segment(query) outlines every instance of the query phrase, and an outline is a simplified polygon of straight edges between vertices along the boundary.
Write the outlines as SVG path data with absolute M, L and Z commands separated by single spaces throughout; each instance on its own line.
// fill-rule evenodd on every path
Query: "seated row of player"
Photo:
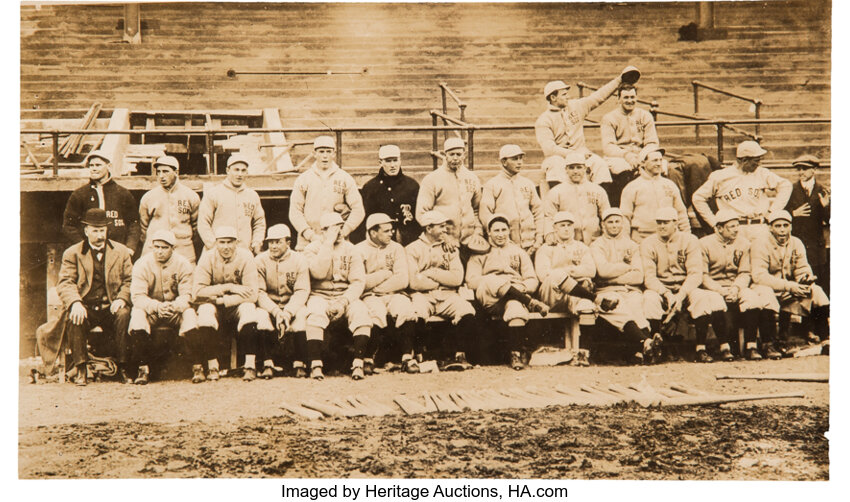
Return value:
M 292 332 L 296 338 L 296 376 L 305 376 L 308 361 L 313 378 L 322 378 L 321 346 L 328 323 L 344 317 L 354 341 L 353 379 L 363 378 L 368 341 L 373 329 L 386 329 L 388 314 L 403 347 L 402 363 L 406 371 L 417 372 L 412 343 L 416 322 L 436 316 L 451 320 L 455 329 L 444 338 L 456 355 L 449 369 L 468 368 L 465 356 L 475 309 L 457 293 L 465 277 L 457 248 L 445 243 L 447 217 L 438 211 L 429 211 L 423 216 L 424 233 L 405 249 L 392 240 L 393 222 L 386 214 L 373 214 L 367 222 L 369 238 L 356 246 L 342 236 L 343 221 L 338 213 L 327 213 L 320 218 L 321 233 L 301 254 L 291 250 L 288 226 L 275 224 L 267 233 L 268 250 L 255 257 L 246 249 L 236 246 L 237 230 L 226 226 L 216 228 L 214 249 L 204 253 L 195 268 L 173 250 L 177 240 L 170 231 L 160 230 L 152 238 L 153 251 L 132 266 L 127 248 L 106 238 L 106 211 L 90 209 L 84 219 L 86 240 L 65 251 L 58 290 L 67 310 L 69 338 L 80 385 L 86 384 L 86 347 L 112 344 L 125 381 L 129 361 L 139 362 L 138 383 L 148 382 L 152 323 L 176 326 L 190 349 L 195 382 L 218 378 L 218 363 L 211 349 L 221 321 L 236 321 L 239 343 L 245 355 L 244 378 L 251 381 L 256 375 L 256 354 L 266 355 L 261 376 L 273 376 L 270 356 L 279 336 Z M 718 232 L 698 242 L 695 236 L 677 230 L 677 213 L 671 208 L 660 209 L 656 216 L 657 232 L 639 245 L 621 234 L 623 219 L 620 209 L 609 208 L 603 216 L 604 235 L 589 247 L 575 239 L 575 216 L 563 210 L 554 216 L 555 240 L 537 251 L 534 264 L 523 249 L 509 239 L 508 217 L 495 214 L 488 223 L 490 251 L 470 257 L 466 270 L 466 282 L 488 314 L 501 315 L 509 332 L 511 367 L 522 369 L 519 347 L 530 310 L 546 315 L 551 307 L 578 316 L 583 327 L 591 323 L 596 312 L 626 335 L 626 340 L 635 346 L 635 360 L 645 360 L 658 351 L 664 326 L 685 306 L 696 324 L 698 361 L 709 362 L 704 340 L 710 322 L 721 342 L 721 358 L 732 359 L 730 329 L 724 311 L 733 310 L 743 316 L 748 358 L 759 359 L 755 336 L 758 327 L 767 357 L 780 357 L 773 346 L 776 329 L 774 315 L 780 307 L 803 314 L 826 308 L 828 301 L 821 288 L 811 285 L 813 276 L 800 241 L 790 236 L 791 217 L 784 211 L 770 215 L 770 235 L 752 244 L 738 236 L 739 220 L 727 212 L 718 212 Z M 105 328 L 100 339 L 87 339 L 94 324 Z M 814 327 L 817 334 L 828 337 L 828 327 L 824 323 Z

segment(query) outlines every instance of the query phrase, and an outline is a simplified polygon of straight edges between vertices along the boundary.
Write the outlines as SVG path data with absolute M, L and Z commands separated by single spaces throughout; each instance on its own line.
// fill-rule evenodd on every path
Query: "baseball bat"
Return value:
M 754 375 L 750 374 L 740 375 L 716 375 L 716 379 L 744 379 L 767 380 L 799 381 L 806 382 L 829 382 L 829 373 L 801 373 L 799 374 L 770 374 Z
M 349 417 L 362 416 L 366 414 L 366 413 L 362 411 L 355 408 L 349 404 L 342 398 L 335 398 L 328 401 L 328 404 L 338 407 L 343 415 L 344 416 Z
M 281 403 L 281 408 L 289 412 L 302 417 L 310 419 L 321 419 L 325 416 L 320 412 L 305 408 L 301 406 L 295 405 L 285 402 Z
M 424 399 L 424 407 L 426 410 L 426 412 L 432 412 L 439 411 L 436 405 L 427 392 L 423 392 L 422 396 Z
M 401 395 L 396 395 L 393 400 L 399 406 L 406 415 L 412 415 L 425 412 L 424 408 L 406 397 Z
M 686 396 L 679 398 L 671 398 L 661 403 L 664 406 L 704 405 L 724 404 L 728 403 L 744 401 L 789 398 L 801 398 L 806 396 L 803 392 L 795 392 L 791 393 L 763 394 L 755 394 L 733 395 L 726 396 L 722 395 L 708 396 Z
M 343 399 L 346 403 L 356 410 L 361 412 L 366 415 L 371 416 L 382 416 L 384 413 L 358 400 L 357 396 L 347 396 Z
M 342 416 L 342 410 L 335 406 L 328 405 L 314 401 L 308 400 L 301 403 L 303 407 L 317 411 L 322 413 L 327 416 L 332 417 Z
M 373 398 L 369 396 L 362 395 L 358 395 L 357 399 L 361 402 L 368 405 L 373 408 L 381 412 L 382 415 L 396 414 L 398 413 L 397 409 L 391 406 L 381 403 L 377 401 Z

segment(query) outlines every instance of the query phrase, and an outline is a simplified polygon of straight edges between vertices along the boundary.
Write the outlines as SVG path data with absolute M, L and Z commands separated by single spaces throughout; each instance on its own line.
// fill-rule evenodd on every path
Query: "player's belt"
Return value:
M 740 224 L 758 224 L 767 223 L 766 219 L 762 217 L 756 218 L 752 218 L 742 217 L 738 219 L 738 220 Z

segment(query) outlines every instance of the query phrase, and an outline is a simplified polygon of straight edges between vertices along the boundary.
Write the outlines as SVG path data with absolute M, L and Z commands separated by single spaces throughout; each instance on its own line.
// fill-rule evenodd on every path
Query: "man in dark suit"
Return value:
M 792 192 L 785 209 L 792 213 L 792 235 L 799 238 L 805 246 L 808 261 L 817 277 L 817 282 L 829 296 L 829 255 L 826 245 L 825 230 L 828 230 L 830 215 L 830 191 L 824 187 L 815 180 L 815 170 L 820 167 L 818 159 L 811 155 L 803 155 L 792 161 L 792 166 L 796 168 L 800 179 L 793 184 Z
M 127 331 L 130 315 L 130 288 L 132 276 L 132 266 L 130 250 L 122 244 L 108 239 L 107 231 L 110 221 L 105 210 L 97 208 L 87 210 L 82 220 L 85 239 L 64 251 L 57 289 L 68 318 L 66 330 L 77 374 L 76 385 L 87 385 L 86 365 L 88 357 L 87 343 L 91 345 L 94 353 L 103 356 L 116 356 L 122 380 L 126 383 L 133 383 L 126 373 L 125 366 L 129 358 L 128 336 Z M 95 326 L 102 327 L 102 333 L 89 339 L 90 331 Z

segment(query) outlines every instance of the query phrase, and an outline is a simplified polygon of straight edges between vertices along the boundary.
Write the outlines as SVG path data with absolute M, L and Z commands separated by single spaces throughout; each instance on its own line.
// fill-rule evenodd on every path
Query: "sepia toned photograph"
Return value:
M 19 184 L 20 188 L 17 479 L 283 478 L 283 498 L 309 498 L 296 479 L 468 480 L 472 485 L 431 486 L 433 498 L 522 498 L 484 480 L 669 480 L 830 481 L 830 289 L 832 0 L 773 1 L 472 3 L 20 2 Z M 414 498 L 399 490 L 370 498 Z M 554 487 L 537 497 L 567 498 Z

